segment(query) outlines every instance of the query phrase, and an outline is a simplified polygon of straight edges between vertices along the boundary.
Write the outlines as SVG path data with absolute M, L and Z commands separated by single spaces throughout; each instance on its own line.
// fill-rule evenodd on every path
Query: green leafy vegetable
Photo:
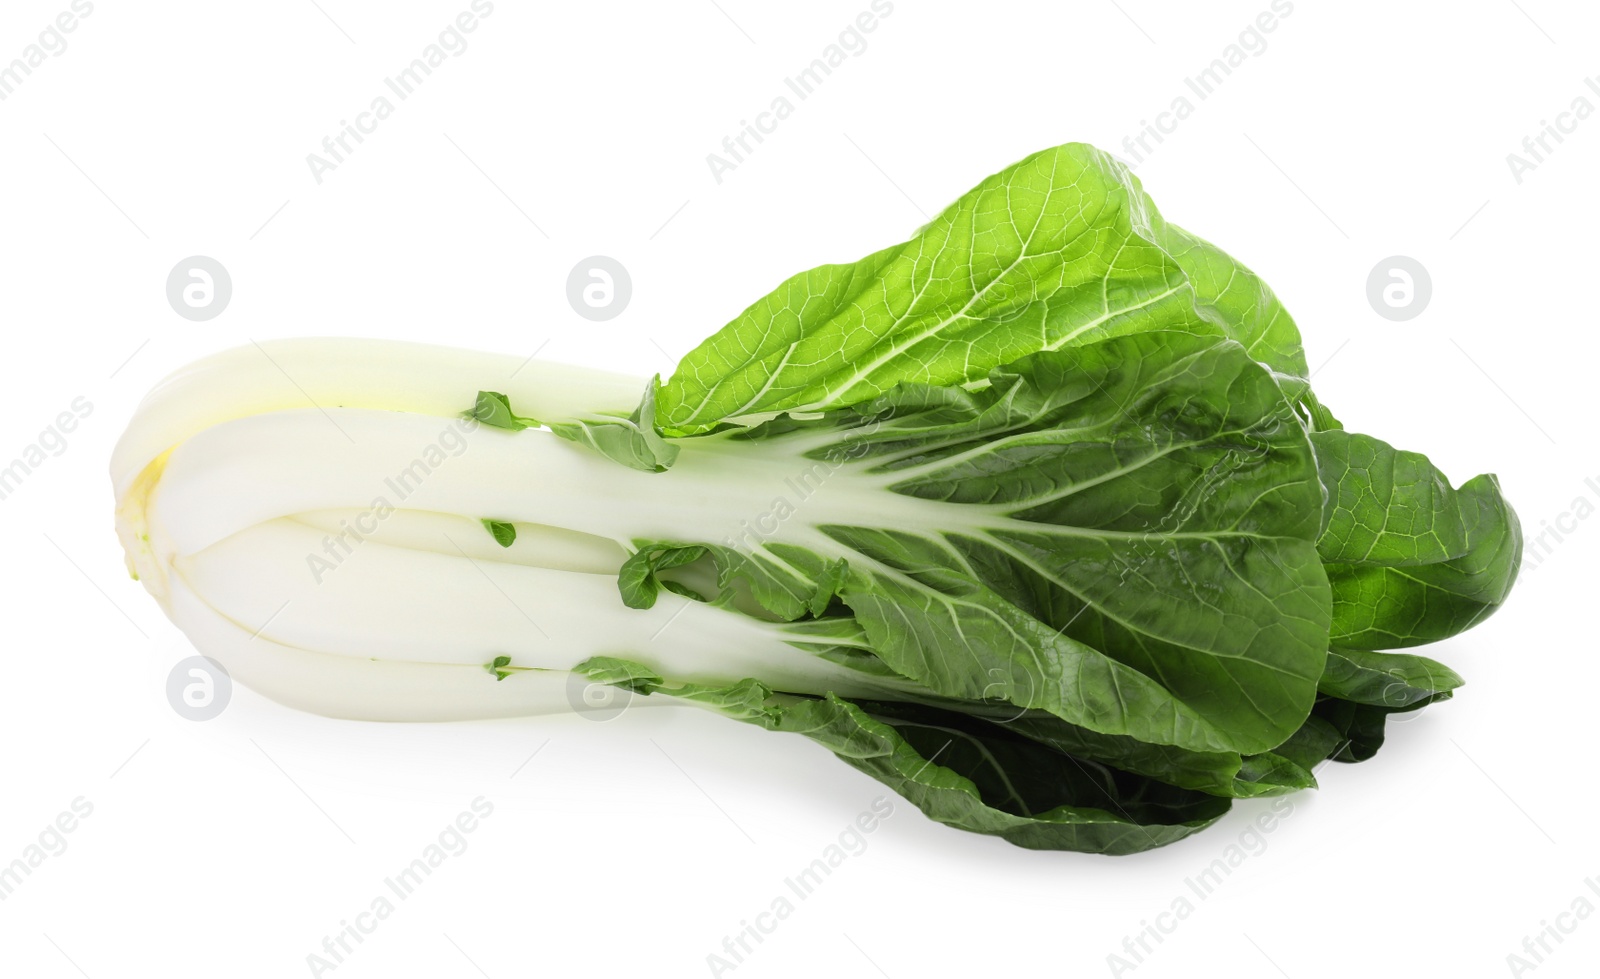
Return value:
M 1223 251 L 1163 219 L 1132 174 L 1098 149 L 1071 143 L 1036 154 L 986 179 L 909 239 L 849 264 L 820 266 L 788 279 L 690 352 L 665 384 L 440 350 L 359 351 L 318 340 L 284 352 L 330 409 L 315 415 L 278 396 L 282 380 L 224 359 L 174 378 L 118 446 L 119 531 L 140 578 L 203 649 L 275 695 L 325 713 L 394 719 L 500 715 L 583 706 L 572 687 L 679 700 L 776 732 L 801 734 L 899 792 L 934 820 L 1029 847 L 1120 854 L 1173 843 L 1219 820 L 1234 800 L 1311 789 L 1321 762 L 1365 760 L 1382 746 L 1388 717 L 1449 699 L 1464 681 L 1445 665 L 1404 649 L 1453 637 L 1502 607 L 1517 577 L 1521 528 L 1493 475 L 1454 486 L 1425 457 L 1346 430 L 1311 389 L 1298 328 L 1266 283 Z M 356 539 L 381 538 L 335 575 L 317 564 L 325 524 L 362 527 L 374 483 L 419 466 L 428 477 L 403 515 Z M 419 462 L 415 447 L 477 391 L 461 425 L 475 438 L 464 462 Z M 280 476 L 326 422 L 337 414 L 352 440 L 285 491 Z M 501 547 L 488 559 L 470 557 L 450 533 L 477 520 Z M 186 418 L 170 406 L 195 391 L 210 399 Z M 234 623 L 268 621 L 259 635 L 239 635 Z

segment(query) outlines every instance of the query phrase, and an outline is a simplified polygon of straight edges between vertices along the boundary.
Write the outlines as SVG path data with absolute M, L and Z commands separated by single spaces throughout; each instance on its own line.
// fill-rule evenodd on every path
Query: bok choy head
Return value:
M 171 377 L 142 405 L 112 459 L 119 531 L 133 570 L 194 642 L 246 684 L 290 705 L 355 719 L 450 719 L 583 709 L 595 684 L 653 703 L 693 704 L 754 725 L 807 736 L 947 824 L 1038 848 L 1126 853 L 1170 843 L 1215 822 L 1232 800 L 1310 788 L 1319 761 L 1365 759 L 1382 743 L 1385 717 L 1451 697 L 1461 678 L 1407 648 L 1451 637 L 1499 608 L 1516 577 L 1521 531 L 1493 476 L 1455 487 L 1423 457 L 1344 430 L 1311 391 L 1298 329 L 1270 288 L 1224 252 L 1165 221 L 1133 176 L 1103 152 L 1072 143 L 1037 154 L 985 180 L 909 239 L 849 264 L 821 266 L 788 279 L 691 352 L 665 383 L 498 356 L 378 341 L 284 340 L 218 355 Z

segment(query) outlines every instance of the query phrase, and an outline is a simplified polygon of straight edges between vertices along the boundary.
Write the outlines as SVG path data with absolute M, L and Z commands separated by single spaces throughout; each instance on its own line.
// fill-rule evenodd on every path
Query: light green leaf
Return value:
M 618 573 L 619 590 L 624 604 L 631 608 L 644 609 L 653 607 L 661 591 L 665 588 L 680 594 L 672 585 L 678 584 L 660 579 L 660 572 L 688 565 L 706 555 L 707 548 L 697 545 L 684 546 L 646 541 L 636 542 L 636 550 L 625 560 Z M 688 597 L 700 598 L 699 594 L 692 594 Z
M 649 472 L 662 472 L 671 466 L 678 454 L 678 447 L 662 437 L 655 427 L 656 401 L 661 382 L 658 376 L 651 380 L 638 408 L 626 418 L 597 415 L 549 424 L 550 430 L 561 437 L 595 449 L 611 459 L 631 468 Z
M 981 381 L 989 370 L 1031 354 L 1159 328 L 1234 338 L 1279 374 L 1292 400 L 1303 389 L 1306 367 L 1293 322 L 1264 283 L 1217 248 L 1166 223 L 1133 175 L 1110 155 L 1076 142 L 1034 154 L 983 181 L 908 240 L 849 264 L 821 266 L 790 278 L 686 356 L 664 390 L 658 420 L 669 432 L 698 433 L 726 420 L 785 409 L 811 411 L 865 402 L 906 381 L 941 386 Z
M 512 431 L 518 431 L 528 428 L 538 427 L 540 423 L 535 419 L 517 416 L 512 409 L 508 397 L 502 393 L 490 391 L 479 391 L 473 407 L 463 415 L 491 427 Z
M 1382 649 L 1414 646 L 1449 638 L 1488 617 L 1505 601 L 1519 569 L 1522 541 L 1520 524 L 1493 476 L 1477 476 L 1457 489 L 1423 456 L 1400 451 L 1373 437 L 1329 430 L 1312 436 L 1328 498 L 1327 530 L 1318 542 L 1333 590 L 1332 644 L 1348 649 Z

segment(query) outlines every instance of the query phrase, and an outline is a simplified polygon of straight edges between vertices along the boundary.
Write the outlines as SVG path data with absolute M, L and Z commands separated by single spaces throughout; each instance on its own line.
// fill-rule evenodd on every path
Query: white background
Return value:
M 0 106 L 1 462 L 22 451 L 78 395 L 95 406 L 87 422 L 1 506 L 6 631 L 0 671 L 0 862 L 9 862 L 80 795 L 94 811 L 0 907 L 0 973 L 22 977 L 290 976 L 478 795 L 494 815 L 335 972 L 339 976 L 711 975 L 706 960 L 884 790 L 811 744 L 686 710 L 632 711 L 607 724 L 569 717 L 433 726 L 344 723 L 293 712 L 243 690 L 214 722 L 179 719 L 162 693 L 169 668 L 192 649 L 124 571 L 112 529 L 107 454 L 138 399 L 160 376 L 201 354 L 271 336 L 352 335 L 427 340 L 650 373 L 659 371 L 790 273 L 892 244 L 987 174 L 1038 148 L 1079 139 L 1113 150 L 1182 94 L 1196 109 L 1137 171 L 1165 213 L 1259 270 L 1299 320 L 1320 395 L 1349 426 L 1425 452 L 1455 480 L 1497 471 L 1532 537 L 1600 486 L 1594 439 L 1597 119 L 1587 120 L 1518 184 L 1505 157 L 1581 94 L 1600 65 L 1593 5 L 1542 1 L 1296 3 L 1259 52 L 1202 103 L 1183 85 L 1268 7 L 1267 0 L 926 3 L 900 0 L 854 56 L 719 185 L 705 160 L 868 6 L 867 0 L 496 4 L 469 42 L 318 185 L 305 160 L 468 5 L 468 0 L 102 3 Z M 1331 766 L 1249 859 L 1129 976 L 1508 975 L 1507 954 L 1570 906 L 1600 866 L 1593 830 L 1596 661 L 1593 616 L 1600 521 L 1580 522 L 1482 628 L 1428 651 L 1468 677 L 1457 698 L 1396 727 L 1375 761 Z M 1215 828 L 1170 848 L 1125 859 L 1028 851 L 933 824 L 906 804 L 732 975 L 767 976 L 1111 975 L 1107 956 L 1173 902 L 1266 805 L 1244 802 Z M 632 271 L 633 303 L 611 323 L 588 323 L 566 305 L 565 276 L 590 254 L 613 255 Z M 232 305 L 206 324 L 179 319 L 163 296 L 168 270 L 193 254 L 214 256 L 233 273 Z M 1422 316 L 1399 324 L 1376 316 L 1364 293 L 1369 270 L 1399 253 L 1431 271 L 1434 298 Z M 22 53 L 68 0 L 8 0 L 0 10 L 0 64 Z M 1536 969 L 1538 977 L 1595 975 L 1600 920 L 1589 918 Z

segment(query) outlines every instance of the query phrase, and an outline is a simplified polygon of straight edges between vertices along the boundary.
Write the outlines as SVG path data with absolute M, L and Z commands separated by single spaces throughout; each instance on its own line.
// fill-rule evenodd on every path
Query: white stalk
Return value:
M 521 357 L 404 342 L 348 338 L 318 338 L 265 341 L 215 354 L 172 373 L 147 395 L 114 451 L 111 468 L 115 491 L 120 500 L 151 461 L 203 430 L 223 422 L 286 409 L 320 407 L 364 407 L 452 418 L 471 407 L 479 389 L 505 392 L 526 415 L 552 420 L 609 412 L 629 413 L 638 403 L 647 379 Z
M 649 611 L 623 607 L 614 576 L 634 539 L 730 539 L 780 491 L 786 463 L 747 451 L 737 468 L 716 451 L 683 453 L 679 465 L 663 475 L 633 471 L 544 431 L 505 432 L 461 420 L 480 389 L 504 390 L 520 413 L 559 419 L 600 410 L 628 410 L 644 390 L 641 381 L 479 354 L 369 341 L 291 341 L 225 353 L 172 376 L 147 399 L 113 455 L 119 530 L 135 573 L 200 650 L 218 660 L 241 682 L 293 706 L 333 715 L 374 719 L 438 719 L 562 711 L 583 705 L 582 686 L 566 671 L 593 655 L 634 659 L 676 680 L 716 683 L 751 677 L 792 692 L 882 697 L 892 687 L 788 644 L 774 624 L 665 593 Z M 478 518 L 514 522 L 519 537 L 510 549 L 495 543 Z M 503 654 L 519 672 L 498 682 L 482 665 Z

